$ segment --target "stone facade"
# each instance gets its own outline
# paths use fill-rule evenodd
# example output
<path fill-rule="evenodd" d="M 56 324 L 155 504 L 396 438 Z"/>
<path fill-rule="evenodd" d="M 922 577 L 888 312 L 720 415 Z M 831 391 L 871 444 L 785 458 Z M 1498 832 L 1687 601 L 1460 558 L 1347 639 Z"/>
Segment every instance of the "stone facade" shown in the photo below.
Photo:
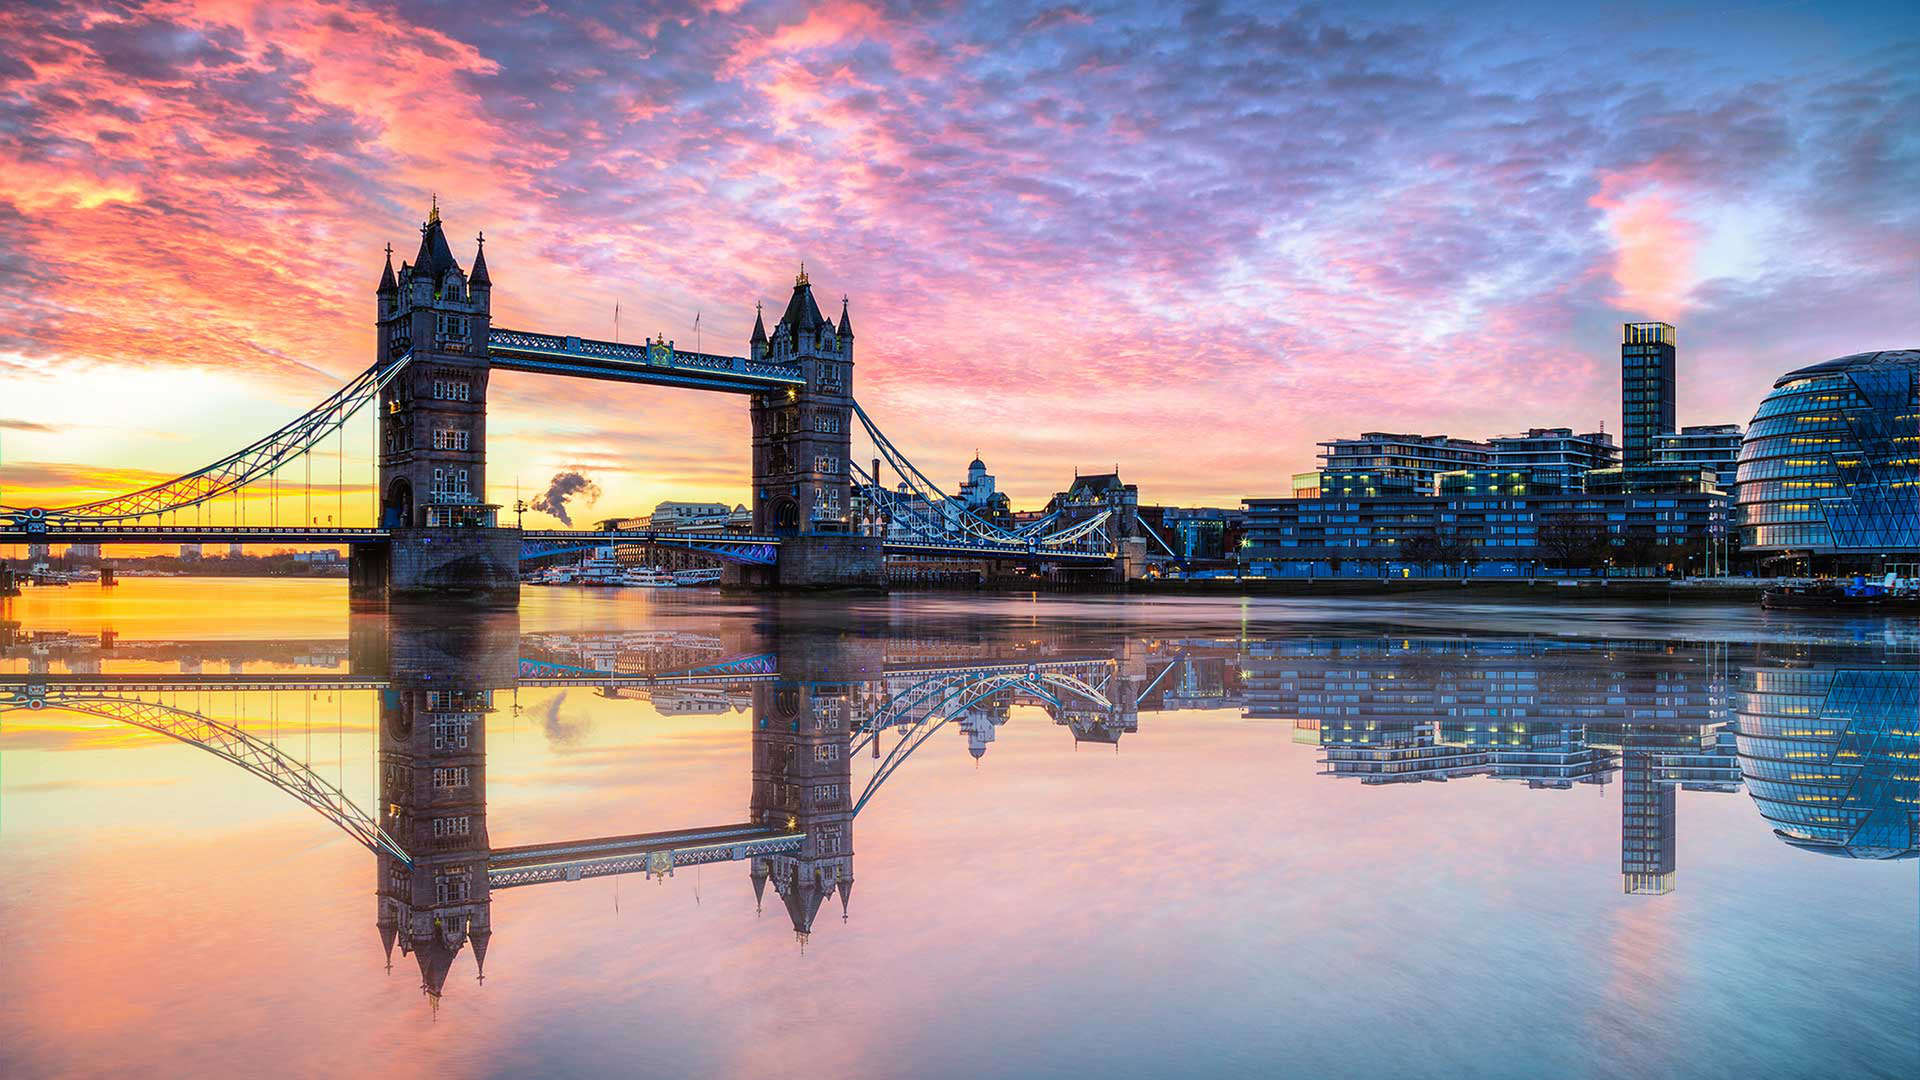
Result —
<path fill-rule="evenodd" d="M 770 336 L 757 316 L 750 346 L 752 360 L 794 366 L 806 376 L 805 387 L 754 395 L 752 402 L 753 532 L 782 537 L 779 563 L 770 573 L 742 566 L 729 575 L 728 582 L 736 586 L 810 589 L 885 588 L 880 542 L 853 535 L 849 447 L 853 418 L 853 332 L 845 300 L 838 325 L 820 312 L 803 269 L 785 310 Z"/>
<path fill-rule="evenodd" d="M 461 601 L 491 604 L 517 604 L 519 589 L 518 564 L 522 534 L 516 529 L 466 528 L 394 528 L 390 545 L 355 545 L 351 550 L 349 573 L 350 600 L 357 608 L 413 601 Z"/>

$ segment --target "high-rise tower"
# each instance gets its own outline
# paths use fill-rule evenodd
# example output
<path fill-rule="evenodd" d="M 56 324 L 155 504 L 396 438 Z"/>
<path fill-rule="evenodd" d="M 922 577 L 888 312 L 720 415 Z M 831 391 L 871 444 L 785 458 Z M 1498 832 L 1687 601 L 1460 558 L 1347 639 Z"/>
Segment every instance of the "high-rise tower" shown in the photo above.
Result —
<path fill-rule="evenodd" d="M 1662 322 L 1624 323 L 1621 356 L 1623 428 L 1623 464 L 1629 467 L 1650 465 L 1653 461 L 1656 436 L 1676 432 L 1676 356 L 1674 327 Z"/>

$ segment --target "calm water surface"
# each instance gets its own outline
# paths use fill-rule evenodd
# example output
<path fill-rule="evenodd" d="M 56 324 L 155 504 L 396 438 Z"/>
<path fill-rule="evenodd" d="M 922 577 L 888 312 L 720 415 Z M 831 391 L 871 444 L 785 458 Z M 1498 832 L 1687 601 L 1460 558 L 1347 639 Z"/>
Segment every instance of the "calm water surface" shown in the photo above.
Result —
<path fill-rule="evenodd" d="M 710 593 L 528 589 L 518 613 L 349 615 L 339 582 L 128 580 L 117 588 L 38 589 L 0 609 L 0 1075 L 521 1075 L 587 1071 L 656 1076 L 1920 1076 L 1920 862 L 1914 861 L 1920 638 L 1909 621 L 1785 618 L 1752 610 L 909 597 L 856 602 L 734 601 Z"/>

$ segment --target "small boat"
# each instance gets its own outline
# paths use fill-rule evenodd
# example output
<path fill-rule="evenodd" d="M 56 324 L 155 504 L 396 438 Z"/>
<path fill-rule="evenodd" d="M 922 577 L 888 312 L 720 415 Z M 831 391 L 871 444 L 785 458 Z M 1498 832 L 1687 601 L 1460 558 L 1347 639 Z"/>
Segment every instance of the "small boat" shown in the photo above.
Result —
<path fill-rule="evenodd" d="M 1857 575 L 1851 582 L 1823 581 L 1792 582 L 1768 587 L 1762 591 L 1760 601 L 1763 609 L 1877 613 L 1902 613 L 1920 611 L 1920 593 L 1887 585 L 1869 583 Z"/>
<path fill-rule="evenodd" d="M 671 588 L 678 584 L 674 575 L 652 567 L 627 570 L 621 577 L 621 583 L 627 587 L 646 588 Z"/>
<path fill-rule="evenodd" d="M 718 585 L 722 577 L 722 569 L 716 568 L 692 569 L 681 570 L 673 573 L 673 583 L 682 587 L 693 587 Z"/>

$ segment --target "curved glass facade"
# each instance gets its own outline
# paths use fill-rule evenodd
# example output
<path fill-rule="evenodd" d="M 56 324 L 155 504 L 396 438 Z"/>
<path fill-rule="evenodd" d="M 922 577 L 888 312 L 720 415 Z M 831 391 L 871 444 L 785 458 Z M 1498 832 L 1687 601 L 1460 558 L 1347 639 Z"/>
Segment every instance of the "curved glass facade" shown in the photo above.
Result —
<path fill-rule="evenodd" d="M 1790 372 L 1778 379 L 1748 427 L 1738 460 L 1736 498 L 1744 548 L 1751 551 L 1890 554 L 1920 551 L 1920 351 L 1901 350 L 1859 354 Z"/>
<path fill-rule="evenodd" d="M 1742 673 L 1736 700 L 1738 761 L 1751 798 L 1782 840 L 1797 847 L 1843 857 L 1873 859 L 1906 858 L 1920 854 L 1920 670 L 1883 669 L 1754 668 Z"/>

